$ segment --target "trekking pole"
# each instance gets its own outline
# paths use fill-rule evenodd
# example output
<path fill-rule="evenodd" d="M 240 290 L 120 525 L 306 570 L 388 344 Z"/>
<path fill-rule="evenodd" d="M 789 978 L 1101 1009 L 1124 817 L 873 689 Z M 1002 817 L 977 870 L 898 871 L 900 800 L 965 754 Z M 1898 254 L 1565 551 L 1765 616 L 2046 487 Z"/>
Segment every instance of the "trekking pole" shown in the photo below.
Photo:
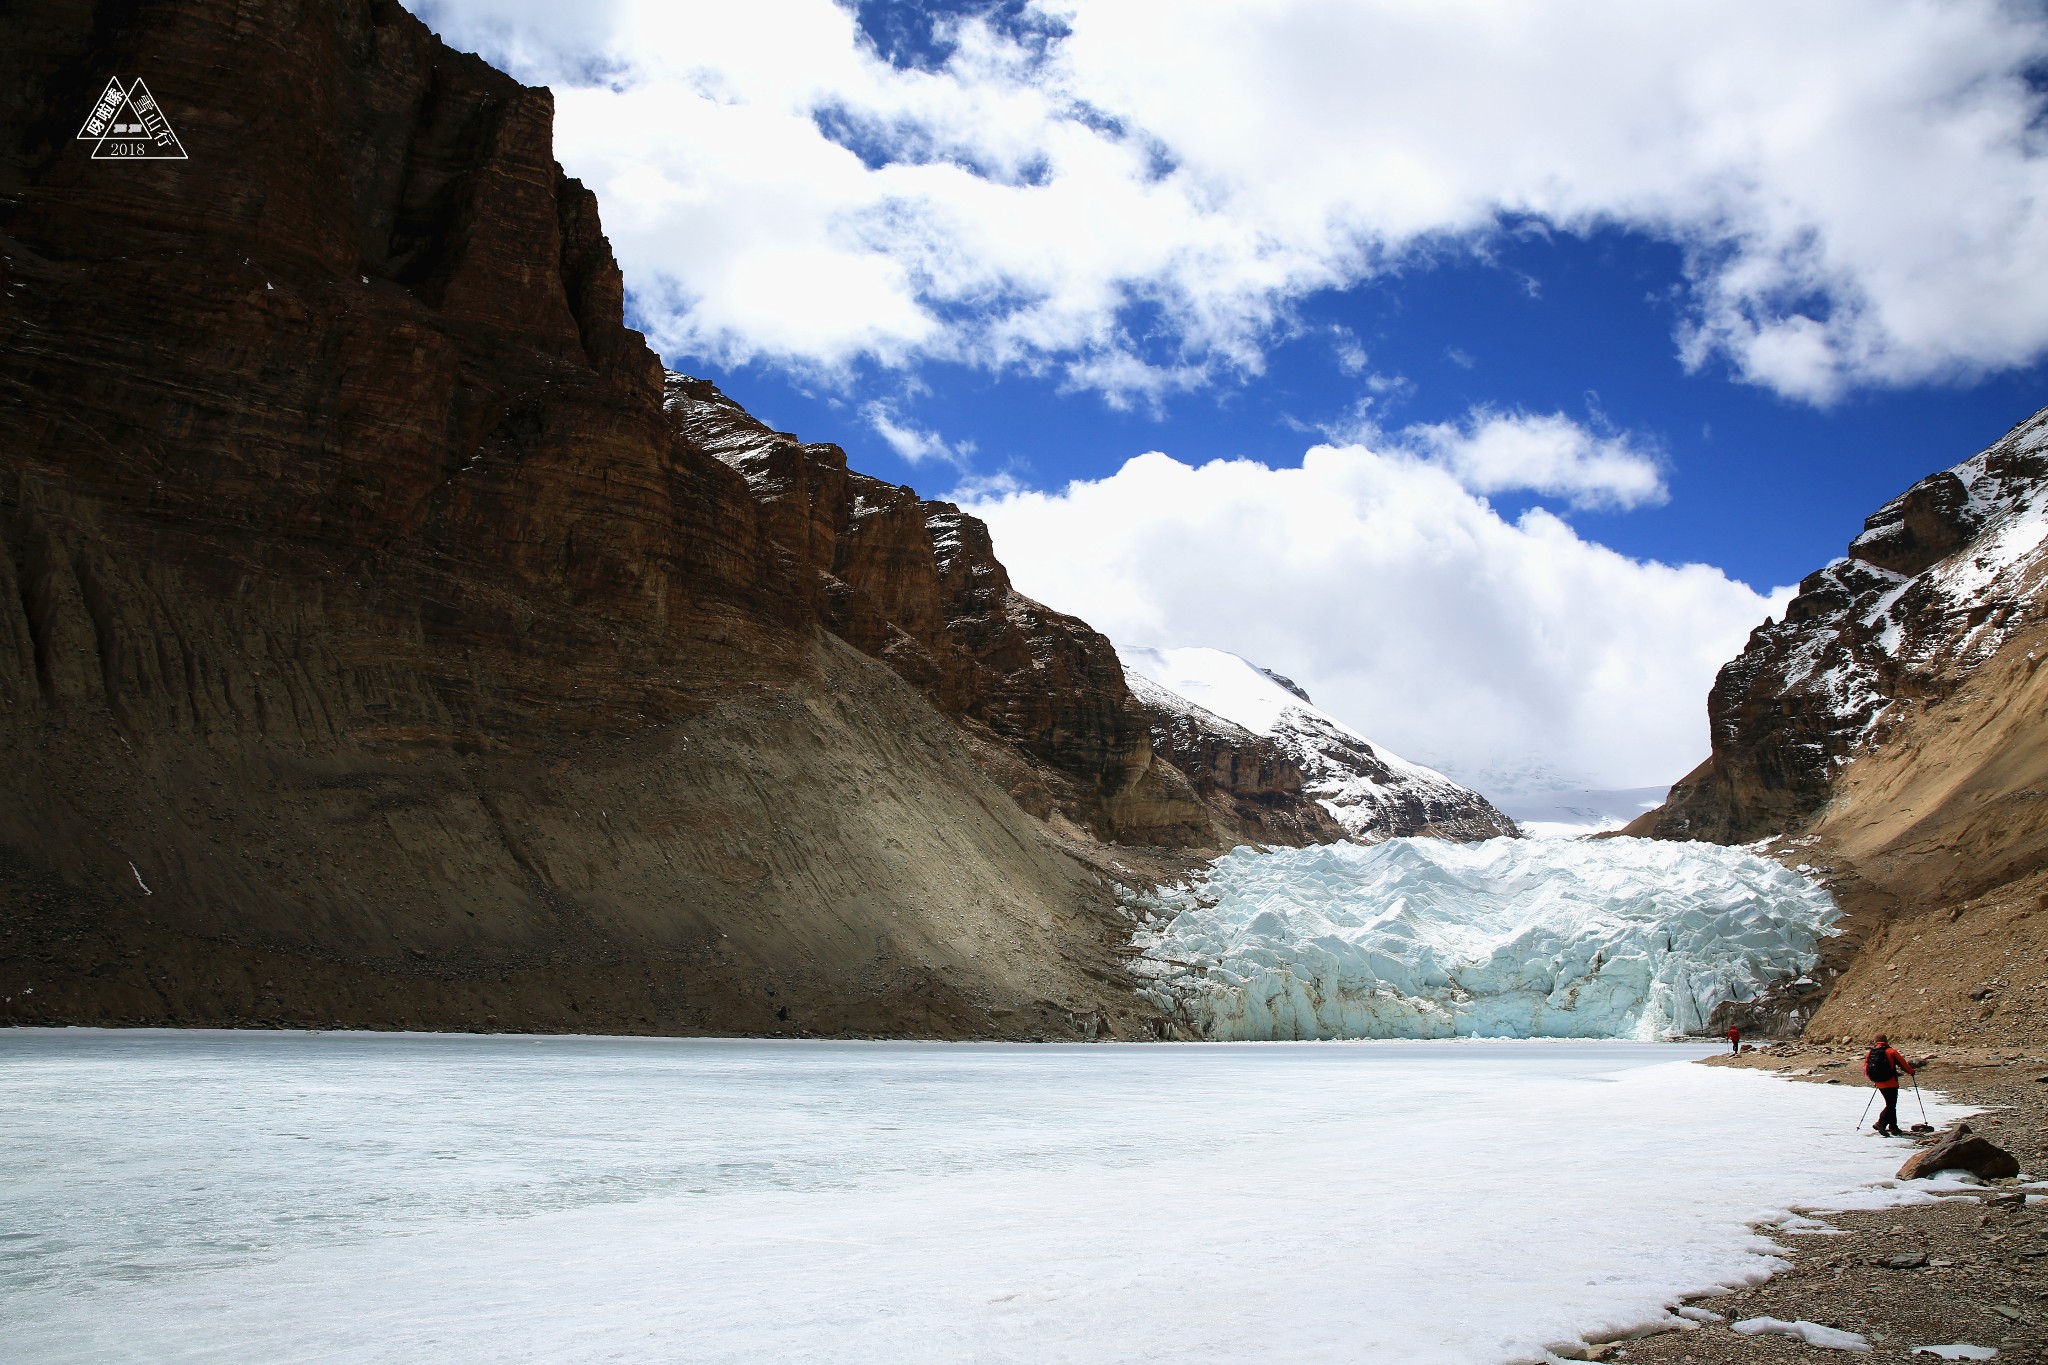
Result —
<path fill-rule="evenodd" d="M 1866 1101 L 1866 1105 L 1862 1115 L 1859 1119 L 1856 1126 L 1856 1130 L 1860 1132 L 1863 1126 L 1863 1122 L 1867 1117 L 1869 1109 L 1874 1101 L 1877 1093 L 1874 1088 L 1872 1093 Z"/>
<path fill-rule="evenodd" d="M 1931 1121 L 1928 1117 L 1925 1109 L 1924 1100 L 1921 1096 L 1917 1081 L 1917 1075 L 1912 1077 L 1916 1099 L 1922 1111 L 1924 1124 L 1931 1128 Z"/>

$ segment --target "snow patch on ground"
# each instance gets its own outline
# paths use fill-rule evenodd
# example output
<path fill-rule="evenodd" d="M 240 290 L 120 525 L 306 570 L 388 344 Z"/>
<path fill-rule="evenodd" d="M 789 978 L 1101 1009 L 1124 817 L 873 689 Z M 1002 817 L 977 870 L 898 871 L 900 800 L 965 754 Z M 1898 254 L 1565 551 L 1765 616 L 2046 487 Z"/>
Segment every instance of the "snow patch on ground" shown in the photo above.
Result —
<path fill-rule="evenodd" d="M 1872 1344 L 1860 1334 L 1803 1320 L 1788 1321 L 1766 1316 L 1742 1320 L 1731 1324 L 1731 1331 L 1747 1336 L 1780 1335 L 1800 1340 L 1817 1347 L 1858 1352 L 1869 1352 Z"/>
<path fill-rule="evenodd" d="M 1218 1040 L 1552 1036 L 1655 1039 L 1672 1030 L 1700 1026 L 1720 1000 L 1750 998 L 1768 983 L 1809 969 L 1839 915 L 1829 894 L 1793 871 L 1746 851 L 1708 844 L 1617 838 L 1590 842 L 1499 839 L 1465 845 L 1426 839 L 1274 850 L 1237 849 L 1212 863 L 1204 879 L 1133 899 L 1149 922 L 1132 939 L 1145 995 L 1180 1017 L 1195 1036 Z"/>

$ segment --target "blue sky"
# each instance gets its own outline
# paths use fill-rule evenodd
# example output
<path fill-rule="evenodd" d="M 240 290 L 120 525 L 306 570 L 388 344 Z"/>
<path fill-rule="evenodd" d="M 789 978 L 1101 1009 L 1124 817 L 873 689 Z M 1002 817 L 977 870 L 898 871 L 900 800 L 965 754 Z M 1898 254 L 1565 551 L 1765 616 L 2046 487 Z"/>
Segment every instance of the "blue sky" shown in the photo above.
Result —
<path fill-rule="evenodd" d="M 1671 299 L 1681 286 L 1677 251 L 1636 233 L 1532 234 L 1495 244 L 1485 257 L 1462 252 L 1365 286 L 1304 299 L 1296 336 L 1271 348 L 1263 376 L 1221 381 L 1214 390 L 1170 396 L 1157 407 L 1112 407 L 1098 392 L 1073 390 L 1056 376 L 993 374 L 973 366 L 929 362 L 914 371 L 923 392 L 900 405 L 900 416 L 951 441 L 973 442 L 972 467 L 1047 488 L 1108 474 L 1137 452 L 1162 449 L 1190 462 L 1244 456 L 1269 464 L 1299 463 L 1304 427 L 1337 422 L 1369 391 L 1341 367 L 1334 327 L 1344 327 L 1367 350 L 1373 369 L 1407 381 L 1397 393 L 1378 399 L 1392 421 L 1447 422 L 1477 404 L 1566 413 L 1647 436 L 1665 459 L 1671 500 L 1659 506 L 1568 512 L 1587 535 L 1635 557 L 1708 562 L 1759 588 L 1792 583 L 1840 554 L 1866 515 L 1918 479 L 1976 452 L 2048 401 L 2048 367 L 2035 363 L 1972 378 L 1857 390 L 1823 407 L 1787 398 L 1710 365 L 1688 372 L 1676 355 Z M 855 468 L 942 497 L 957 477 L 954 469 L 906 461 L 858 413 L 865 394 L 900 392 L 901 376 L 870 365 L 850 391 L 813 382 L 769 361 L 731 367 L 707 355 L 672 354 L 669 365 L 715 380 L 776 426 L 844 445 Z M 1552 499 L 1512 493 L 1490 500 L 1509 516 Z"/>
<path fill-rule="evenodd" d="M 2037 9 L 1979 0 L 1634 3 L 1364 0 L 1001 0 L 997 3 L 421 0 L 418 11 L 451 40 L 556 93 L 558 158 L 594 188 L 629 287 L 629 312 L 672 367 L 710 378 L 774 425 L 846 446 L 854 466 L 984 515 L 1019 586 L 1130 644 L 1227 647 L 1304 681 L 1324 705 L 1398 751 L 1499 788 L 1552 778 L 1624 787 L 1674 779 L 1706 753 L 1704 697 L 1716 671 L 1795 580 L 1838 554 L 1865 515 L 1920 476 L 1971 455 L 2048 400 L 2048 129 L 2042 92 L 2048 23 Z"/>

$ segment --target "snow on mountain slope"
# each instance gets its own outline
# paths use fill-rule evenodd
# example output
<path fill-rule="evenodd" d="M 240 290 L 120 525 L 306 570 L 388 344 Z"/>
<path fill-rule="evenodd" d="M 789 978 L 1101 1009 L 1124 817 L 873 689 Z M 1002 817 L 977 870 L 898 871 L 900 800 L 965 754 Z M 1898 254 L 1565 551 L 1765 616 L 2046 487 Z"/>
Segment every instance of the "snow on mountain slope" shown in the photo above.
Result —
<path fill-rule="evenodd" d="M 1364 1037 L 1549 1036 L 1656 1039 L 1670 1029 L 1699 1026 L 1721 1000 L 1744 999 L 1810 968 L 1838 913 L 1829 894 L 1797 873 L 1742 850 L 1713 845 L 1619 838 L 1592 842 L 1500 839 L 1462 845 L 1425 839 L 1273 850 L 1239 849 L 1213 862 L 1205 878 L 1133 901 L 1150 922 L 1134 938 L 1136 974 L 1150 979 L 1144 993 L 1204 1038 L 1227 1040 Z"/>
<path fill-rule="evenodd" d="M 1525 836 L 1535 838 L 1572 838 L 1619 829 L 1658 806 L 1668 794 L 1668 786 L 1615 789 L 1580 787 L 1494 793 L 1495 804 L 1515 821 Z"/>
<path fill-rule="evenodd" d="M 1474 772 L 1445 766 L 1443 770 L 1457 781 L 1487 794 L 1494 805 L 1512 818 L 1526 838 L 1580 837 L 1618 830 L 1659 805 L 1668 796 L 1669 784 L 1620 788 L 1604 785 L 1585 773 L 1566 770 L 1533 755 L 1503 756 Z"/>
<path fill-rule="evenodd" d="M 1852 748 L 1871 737 L 1898 692 L 1902 675 L 1938 672 L 1965 673 L 1988 658 L 2026 615 L 2026 601 L 2040 585 L 2044 538 L 2048 540 L 2048 411 L 2037 415 L 1997 445 L 1919 484 L 1875 513 L 1844 556 L 1800 586 L 1809 606 L 1836 607 L 1835 612 L 1787 611 L 1787 627 L 1812 622 L 1783 672 L 1784 685 L 1820 694 L 1842 725 L 1853 728 Z"/>
<path fill-rule="evenodd" d="M 1767 621 L 1754 632 L 1742 653 L 1722 669 L 1708 700 L 1713 756 L 1674 787 L 1667 805 L 1637 831 L 1737 843 L 1792 830 L 1827 804 L 1839 769 L 1975 674 L 2021 628 L 2041 620 L 2048 603 L 2048 410 L 2044 408 L 1980 454 L 1922 480 L 1873 514 L 1843 556 L 1807 577 L 1779 622 Z"/>
<path fill-rule="evenodd" d="M 1301 771 L 1303 789 L 1351 838 L 1367 842 L 1420 833 L 1465 840 L 1516 834 L 1515 824 L 1483 797 L 1440 773 L 1396 756 L 1314 706 L 1298 686 L 1225 651 L 1206 648 L 1159 649 L 1118 647 L 1128 683 L 1153 718 L 1155 741 L 1171 755 L 1189 747 L 1191 736 L 1208 738 L 1240 736 L 1268 741 Z"/>

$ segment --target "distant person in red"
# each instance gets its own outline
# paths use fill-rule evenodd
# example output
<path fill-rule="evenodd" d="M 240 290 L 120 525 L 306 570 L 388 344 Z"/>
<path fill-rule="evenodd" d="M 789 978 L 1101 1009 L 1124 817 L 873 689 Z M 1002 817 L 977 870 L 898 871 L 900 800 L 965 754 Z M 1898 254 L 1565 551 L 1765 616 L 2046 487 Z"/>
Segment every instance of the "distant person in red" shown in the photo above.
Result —
<path fill-rule="evenodd" d="M 1727 1036 L 1731 1046 L 1731 1055 L 1739 1053 L 1741 1033 L 1739 1027 L 1731 1025 L 1728 1031 Z"/>
<path fill-rule="evenodd" d="M 1913 1075 L 1916 1069 L 1901 1054 L 1890 1046 L 1885 1036 L 1878 1035 L 1866 1057 L 1865 1075 L 1883 1098 L 1883 1108 L 1875 1127 L 1875 1132 L 1885 1136 L 1903 1135 L 1896 1121 L 1900 1074 Z"/>

